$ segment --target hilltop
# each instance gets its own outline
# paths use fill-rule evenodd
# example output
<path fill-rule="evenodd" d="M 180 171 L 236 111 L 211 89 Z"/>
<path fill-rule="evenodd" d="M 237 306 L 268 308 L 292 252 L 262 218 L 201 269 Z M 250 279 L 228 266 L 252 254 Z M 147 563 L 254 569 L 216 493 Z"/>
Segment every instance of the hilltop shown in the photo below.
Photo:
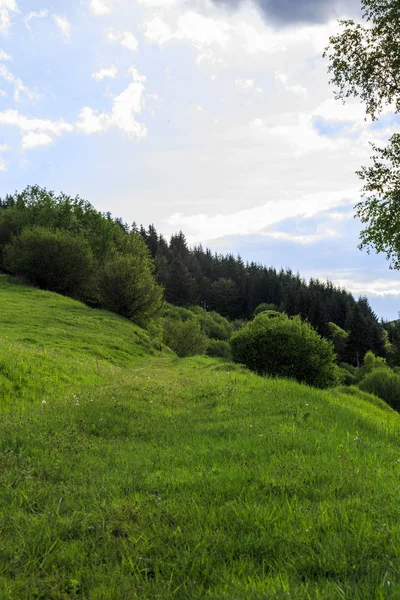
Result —
<path fill-rule="evenodd" d="M 65 599 L 112 600 L 140 598 L 218 599 L 313 598 L 383 598 L 400 596 L 399 558 L 400 554 L 398 484 L 400 469 L 399 442 L 400 416 L 377 398 L 351 389 L 320 391 L 286 380 L 261 378 L 230 362 L 202 357 L 179 359 L 169 351 L 158 352 L 147 333 L 126 319 L 58 295 L 13 283 L 4 275 L 0 279 L 1 344 L 0 349 L 0 597 L 6 599 Z"/>

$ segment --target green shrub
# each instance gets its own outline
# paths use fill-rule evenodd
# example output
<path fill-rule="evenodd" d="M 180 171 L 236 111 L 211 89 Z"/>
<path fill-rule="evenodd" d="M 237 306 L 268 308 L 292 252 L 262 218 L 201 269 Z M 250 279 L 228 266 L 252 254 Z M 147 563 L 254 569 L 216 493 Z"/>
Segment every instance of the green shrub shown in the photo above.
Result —
<path fill-rule="evenodd" d="M 360 383 L 359 386 L 361 390 L 374 394 L 386 402 L 396 410 L 400 410 L 400 375 L 395 373 L 390 369 L 385 367 L 383 368 L 377 368 L 366 375 Z"/>
<path fill-rule="evenodd" d="M 197 320 L 193 319 L 185 321 L 174 320 L 170 319 L 164 319 L 164 343 L 177 353 L 176 354 L 180 357 L 192 356 L 202 354 L 204 353 L 206 344 L 205 343 L 204 335 Z"/>
<path fill-rule="evenodd" d="M 183 322 L 197 320 L 200 324 L 200 320 L 196 314 L 192 309 L 188 309 L 180 306 L 175 306 L 165 302 L 163 308 L 162 315 L 165 319 Z M 196 308 L 201 308 L 199 307 L 193 307 Z"/>
<path fill-rule="evenodd" d="M 344 369 L 356 377 L 359 370 L 358 368 L 353 365 L 350 364 L 345 362 L 340 362 L 339 365 L 340 368 Z"/>
<path fill-rule="evenodd" d="M 343 381 L 344 385 L 348 386 L 355 385 L 359 382 L 362 376 L 361 373 L 361 369 L 349 364 L 345 362 L 340 362 L 339 367 L 343 377 Z"/>
<path fill-rule="evenodd" d="M 231 358 L 231 350 L 229 342 L 224 340 L 220 340 L 210 339 L 207 343 L 206 354 L 211 357 Z"/>
<path fill-rule="evenodd" d="M 233 330 L 233 327 L 229 320 L 215 311 L 207 311 L 204 316 L 204 308 L 197 306 L 191 306 L 188 310 L 195 315 L 202 327 L 204 327 L 204 319 L 205 317 L 206 334 L 208 338 L 219 340 L 228 340 L 232 334 Z"/>
<path fill-rule="evenodd" d="M 81 236 L 76 235 L 64 230 L 52 230 L 36 226 L 30 228 L 26 228 L 8 244 L 4 248 L 3 256 L 5 268 L 12 274 L 22 277 L 30 283 L 44 289 L 81 299 L 93 295 L 93 273 L 94 265 L 92 252 L 87 241 Z"/>
<path fill-rule="evenodd" d="M 365 355 L 362 366 L 360 369 L 360 380 L 364 377 L 369 373 L 376 369 L 390 369 L 386 362 L 385 358 L 375 356 L 372 351 L 368 351 Z"/>
<path fill-rule="evenodd" d="M 241 330 L 232 336 L 231 341 L 232 354 L 234 361 L 243 364 L 260 375 L 268 375 L 294 378 L 299 381 L 317 387 L 323 388 L 335 385 L 341 382 L 341 371 L 335 363 L 336 356 L 331 342 L 322 338 L 307 322 L 303 322 L 299 316 L 290 318 L 284 314 L 273 311 L 266 311 L 256 317 Z"/>
<path fill-rule="evenodd" d="M 211 311 L 206 314 L 206 333 L 208 337 L 217 340 L 229 340 L 233 332 L 233 327 L 229 320 L 221 315 L 215 311 Z"/>
<path fill-rule="evenodd" d="M 356 385 L 358 381 L 357 377 L 350 372 L 346 369 L 339 367 L 341 372 L 342 376 L 343 385 L 347 386 L 351 386 Z"/>

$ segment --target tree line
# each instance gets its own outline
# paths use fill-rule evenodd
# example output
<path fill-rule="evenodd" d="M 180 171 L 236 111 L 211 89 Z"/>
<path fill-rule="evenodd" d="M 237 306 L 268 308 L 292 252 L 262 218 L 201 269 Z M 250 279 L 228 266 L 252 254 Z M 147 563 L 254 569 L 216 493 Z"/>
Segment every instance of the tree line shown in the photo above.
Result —
<path fill-rule="evenodd" d="M 344 289 L 316 279 L 306 280 L 289 269 L 277 269 L 252 262 L 245 264 L 240 256 L 217 254 L 199 245 L 190 248 L 182 231 L 172 236 L 168 242 L 151 224 L 146 228 L 128 224 L 108 213 L 100 213 L 89 203 L 78 196 L 74 198 L 62 193 L 58 195 L 38 186 L 29 186 L 24 190 L 0 199 L 0 269 L 38 287 L 74 297 L 94 307 L 105 307 L 143 326 L 162 312 L 163 301 L 180 308 L 200 306 L 235 322 L 235 330 L 265 309 L 274 310 L 307 320 L 322 336 L 333 340 L 339 360 L 357 365 L 369 349 L 377 356 L 387 356 L 389 346 L 388 337 L 365 296 L 357 300 Z M 399 349 L 391 353 L 400 358 L 400 334 L 393 326 L 389 332 L 392 344 Z"/>
<path fill-rule="evenodd" d="M 387 339 L 383 328 L 365 296 L 357 300 L 343 288 L 334 285 L 329 281 L 324 282 L 314 278 L 308 282 L 297 273 L 293 273 L 289 268 L 280 270 L 252 262 L 245 264 L 240 256 L 217 254 L 199 245 L 189 249 L 184 233 L 180 232 L 171 236 L 169 244 L 153 225 L 138 228 L 133 226 L 144 240 L 154 261 L 157 281 L 163 286 L 166 300 L 172 304 L 179 306 L 202 305 L 232 320 L 242 319 L 248 321 L 262 308 L 282 311 L 289 316 L 298 316 L 307 321 L 324 337 L 332 339 L 332 323 L 342 330 L 345 337 L 344 347 L 340 347 L 340 359 L 355 365 L 360 362 L 367 351 L 371 350 L 376 356 L 387 356 Z"/>

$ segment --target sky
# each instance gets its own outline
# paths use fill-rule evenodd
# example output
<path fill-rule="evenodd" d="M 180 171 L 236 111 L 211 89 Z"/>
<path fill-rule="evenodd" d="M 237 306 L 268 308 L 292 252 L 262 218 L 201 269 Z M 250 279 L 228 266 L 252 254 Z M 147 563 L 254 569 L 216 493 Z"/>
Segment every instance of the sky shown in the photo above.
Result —
<path fill-rule="evenodd" d="M 366 294 L 379 318 L 397 319 L 400 309 L 400 273 L 390 270 L 385 256 L 358 250 L 360 226 L 352 207 L 360 200 L 361 183 L 354 171 L 370 163 L 370 141 L 383 145 L 392 133 L 399 130 L 399 119 L 387 106 L 379 122 L 366 121 L 364 107 L 358 101 L 336 102 L 322 54 L 330 36 L 339 30 L 338 18 L 361 19 L 359 0 L 72 0 L 0 0 L 0 197 L 34 184 L 84 198 L 100 210 L 146 226 L 152 223 L 166 238 L 182 229 L 191 245 L 199 243 L 217 252 L 240 254 L 244 260 L 299 272 L 304 278 L 316 277 L 343 286 L 357 296 Z"/>

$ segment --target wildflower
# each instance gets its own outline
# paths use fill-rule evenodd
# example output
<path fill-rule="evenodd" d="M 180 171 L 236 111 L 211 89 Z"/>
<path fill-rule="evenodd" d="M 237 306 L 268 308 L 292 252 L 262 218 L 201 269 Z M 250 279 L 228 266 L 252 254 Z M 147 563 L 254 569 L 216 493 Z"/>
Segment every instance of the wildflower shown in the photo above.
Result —
<path fill-rule="evenodd" d="M 46 400 L 42 400 L 42 408 L 45 409 L 47 404 Z"/>

